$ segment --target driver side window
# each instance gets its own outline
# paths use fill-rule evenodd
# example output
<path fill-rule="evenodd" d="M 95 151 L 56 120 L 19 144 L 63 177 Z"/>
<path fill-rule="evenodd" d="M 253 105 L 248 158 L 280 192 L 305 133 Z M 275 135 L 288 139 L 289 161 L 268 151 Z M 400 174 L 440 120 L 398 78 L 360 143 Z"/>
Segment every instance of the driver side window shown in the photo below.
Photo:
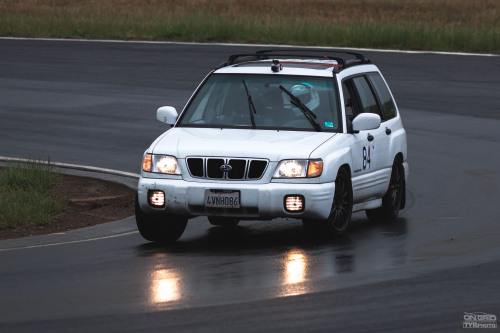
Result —
<path fill-rule="evenodd" d="M 348 122 L 352 121 L 355 117 L 361 113 L 373 113 L 379 115 L 383 119 L 379 104 L 373 90 L 367 80 L 365 76 L 357 76 L 344 80 L 342 83 L 342 87 L 345 107 L 345 111 Z"/>
<path fill-rule="evenodd" d="M 370 87 L 365 77 L 366 76 L 360 76 L 352 79 L 353 85 L 355 87 L 358 94 L 362 109 L 362 112 L 367 113 L 372 113 L 377 114 L 382 118 L 381 112 L 376 99 L 371 88 Z"/>
<path fill-rule="evenodd" d="M 348 120 L 351 121 L 360 113 L 358 107 L 356 98 L 353 92 L 353 89 L 351 80 L 347 80 L 342 83 L 343 96 L 344 100 L 345 108 L 345 112 Z"/>

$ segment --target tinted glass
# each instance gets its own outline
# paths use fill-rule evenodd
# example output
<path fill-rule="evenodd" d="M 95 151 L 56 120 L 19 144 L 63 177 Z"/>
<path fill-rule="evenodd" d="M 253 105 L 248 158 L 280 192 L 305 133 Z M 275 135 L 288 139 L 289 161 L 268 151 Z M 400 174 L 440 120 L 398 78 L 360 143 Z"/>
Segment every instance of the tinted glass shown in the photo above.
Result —
<path fill-rule="evenodd" d="M 342 85 L 343 95 L 345 107 L 345 112 L 348 119 L 353 120 L 354 116 L 354 109 L 353 100 L 349 92 L 349 90 L 345 82 Z"/>
<path fill-rule="evenodd" d="M 359 76 L 361 77 L 356 77 L 352 79 L 355 87 L 358 92 L 362 106 L 363 112 L 368 113 L 373 113 L 381 115 L 379 107 L 370 87 L 364 76 Z"/>
<path fill-rule="evenodd" d="M 390 119 L 396 117 L 396 109 L 390 93 L 384 81 L 381 76 L 377 73 L 373 73 L 368 75 L 369 79 L 374 87 L 377 94 L 382 105 L 383 111 L 384 119 Z"/>
<path fill-rule="evenodd" d="M 292 104 L 289 96 L 281 89 L 280 85 L 297 97 L 318 117 L 316 119 L 323 131 L 341 131 L 340 119 L 337 104 L 337 98 L 334 87 L 333 78 L 325 78 L 277 75 L 270 76 L 264 75 L 212 75 L 204 84 L 194 97 L 192 101 L 183 114 L 177 126 L 227 128 L 252 128 L 249 100 L 245 86 L 247 87 L 255 108 L 254 118 L 257 129 L 314 130 L 314 127 L 301 110 Z"/>

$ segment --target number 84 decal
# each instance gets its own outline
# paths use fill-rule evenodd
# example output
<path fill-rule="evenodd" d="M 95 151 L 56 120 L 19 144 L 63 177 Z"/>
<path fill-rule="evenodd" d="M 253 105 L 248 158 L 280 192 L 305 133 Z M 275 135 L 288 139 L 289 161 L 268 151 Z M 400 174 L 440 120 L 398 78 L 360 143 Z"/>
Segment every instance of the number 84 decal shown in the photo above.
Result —
<path fill-rule="evenodd" d="M 371 167 L 371 150 L 375 150 L 375 146 L 371 147 L 372 146 L 363 146 L 362 154 L 363 160 L 363 170 L 370 169 Z"/>

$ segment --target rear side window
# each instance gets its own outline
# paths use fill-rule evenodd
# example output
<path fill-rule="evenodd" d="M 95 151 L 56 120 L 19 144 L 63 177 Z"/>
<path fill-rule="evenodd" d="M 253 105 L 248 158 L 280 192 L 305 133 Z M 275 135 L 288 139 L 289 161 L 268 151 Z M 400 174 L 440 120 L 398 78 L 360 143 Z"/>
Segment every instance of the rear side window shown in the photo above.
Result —
<path fill-rule="evenodd" d="M 362 108 L 362 112 L 367 113 L 374 113 L 382 116 L 376 99 L 372 92 L 370 87 L 364 76 L 360 76 L 352 79 L 352 81 L 358 93 L 360 100 Z"/>
<path fill-rule="evenodd" d="M 377 73 L 370 73 L 368 77 L 374 88 L 379 98 L 382 107 L 383 117 L 384 120 L 390 119 L 396 117 L 396 108 L 390 93 L 384 81 L 381 76 Z"/>

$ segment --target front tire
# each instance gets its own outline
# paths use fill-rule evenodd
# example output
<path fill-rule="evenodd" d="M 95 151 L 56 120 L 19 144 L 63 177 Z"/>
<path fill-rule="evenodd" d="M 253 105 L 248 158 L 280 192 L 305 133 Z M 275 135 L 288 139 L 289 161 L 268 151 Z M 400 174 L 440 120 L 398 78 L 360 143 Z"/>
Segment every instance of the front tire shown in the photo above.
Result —
<path fill-rule="evenodd" d="M 398 156 L 393 163 L 389 187 L 388 190 L 382 199 L 382 206 L 378 208 L 370 210 L 366 210 L 366 214 L 369 219 L 375 221 L 384 221 L 396 219 L 403 204 L 405 187 L 404 178 L 404 170 L 403 163 L 400 157 Z"/>
<path fill-rule="evenodd" d="M 167 243 L 174 242 L 182 235 L 187 225 L 188 220 L 187 218 L 169 214 L 147 213 L 143 212 L 140 207 L 138 201 L 138 197 L 136 197 L 135 206 L 135 214 L 137 227 L 142 237 L 147 240 L 150 241 Z"/>
<path fill-rule="evenodd" d="M 344 233 L 347 229 L 351 220 L 353 201 L 353 194 L 350 173 L 345 169 L 343 168 L 339 170 L 335 183 L 335 189 L 332 207 L 329 217 L 325 221 L 303 220 L 304 227 L 308 230 L 316 232 L 326 230 L 326 232 L 332 235 Z"/>

